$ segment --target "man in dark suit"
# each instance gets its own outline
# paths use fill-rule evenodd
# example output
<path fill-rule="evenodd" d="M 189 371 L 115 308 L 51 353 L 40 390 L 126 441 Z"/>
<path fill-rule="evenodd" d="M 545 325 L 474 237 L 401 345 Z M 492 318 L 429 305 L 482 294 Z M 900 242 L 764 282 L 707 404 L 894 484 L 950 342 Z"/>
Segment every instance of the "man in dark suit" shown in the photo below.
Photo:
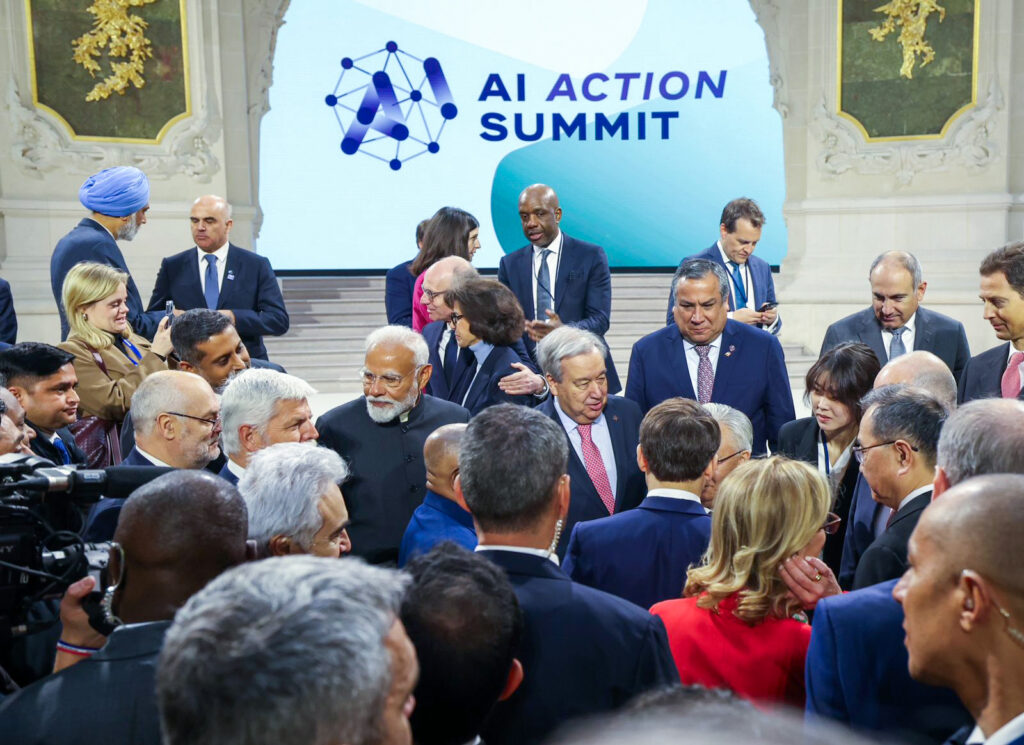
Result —
<path fill-rule="evenodd" d="M 320 445 L 334 449 L 350 464 L 351 474 L 344 488 L 351 521 L 350 530 L 354 554 L 372 563 L 396 563 L 404 531 L 415 509 L 422 503 L 427 488 L 423 451 L 424 441 L 437 428 L 447 424 L 469 421 L 469 412 L 461 406 L 421 393 L 432 373 L 428 351 L 422 336 L 402 326 L 386 326 L 371 333 L 366 340 L 366 355 L 362 375 L 364 396 L 328 411 L 316 423 Z"/>
<path fill-rule="evenodd" d="M 928 283 L 923 281 L 920 264 L 911 253 L 900 251 L 891 251 L 879 255 L 872 263 L 869 274 L 872 297 L 872 307 L 850 315 L 830 325 L 827 329 L 821 349 L 821 354 L 843 342 L 860 341 L 871 347 L 882 365 L 911 350 L 923 350 L 935 354 L 948 366 L 958 381 L 970 355 L 968 344 L 963 324 L 952 318 L 920 306 Z"/>
<path fill-rule="evenodd" d="M 125 505 L 115 538 L 119 545 L 111 548 L 109 564 L 114 590 L 109 616 L 116 628 L 107 642 L 84 622 L 81 628 L 65 625 L 61 644 L 86 659 L 42 680 L 5 700 L 0 712 L 5 738 L 13 742 L 83 743 L 117 742 L 159 745 L 161 737 L 155 685 L 156 661 L 175 611 L 217 574 L 250 558 L 246 543 L 248 527 L 244 502 L 233 486 L 210 474 L 177 472 L 163 475 L 135 491 Z M 42 711 L 62 712 L 60 716 L 39 716 Z"/>
<path fill-rule="evenodd" d="M 752 254 L 760 240 L 765 218 L 754 199 L 738 198 L 725 205 L 720 220 L 720 239 L 706 250 L 688 257 L 706 259 L 721 266 L 729 278 L 729 318 L 742 323 L 750 324 L 777 334 L 781 328 L 781 320 L 776 309 L 776 298 L 770 264 Z M 673 310 L 675 303 L 675 283 L 670 292 L 666 324 L 671 325 L 674 319 Z"/>
<path fill-rule="evenodd" d="M 992 326 L 998 338 L 1008 342 L 969 359 L 960 381 L 958 399 L 960 403 L 986 397 L 1020 398 L 1024 392 L 1022 385 L 1021 364 L 1024 360 L 1024 241 L 1009 244 L 990 253 L 981 264 L 980 296 L 984 303 L 984 317 Z"/>
<path fill-rule="evenodd" d="M 721 440 L 720 429 L 716 421 L 694 401 L 676 398 L 658 404 L 646 415 L 641 426 L 637 459 L 646 476 L 648 495 L 637 509 L 598 520 L 577 524 L 571 534 L 564 569 L 574 581 L 612 593 L 646 609 L 661 601 L 680 597 L 689 566 L 698 564 L 708 545 L 712 522 L 700 500 L 705 482 L 714 477 L 714 459 Z"/>
<path fill-rule="evenodd" d="M 106 169 L 86 179 L 79 191 L 79 200 L 90 212 L 89 217 L 82 219 L 76 227 L 58 242 L 51 257 L 50 266 L 51 287 L 60 315 L 62 340 L 66 338 L 69 330 L 62 303 L 62 289 L 65 277 L 73 266 L 84 261 L 96 262 L 112 266 L 129 275 L 127 286 L 128 321 L 135 332 L 147 338 L 152 339 L 162 315 L 144 313 L 141 297 L 120 249 L 117 240 L 132 241 L 140 227 L 146 223 L 146 213 L 149 208 L 149 183 L 144 173 L 137 168 L 123 166 Z"/>
<path fill-rule="evenodd" d="M 541 413 L 523 406 L 497 405 L 484 410 L 471 421 L 462 445 L 457 489 L 472 512 L 483 553 L 508 573 L 526 620 L 520 657 L 526 675 L 520 688 L 507 700 L 497 704 L 481 735 L 489 745 L 532 745 L 545 739 L 565 720 L 616 709 L 647 689 L 678 683 L 663 624 L 646 611 L 610 594 L 574 583 L 558 566 L 555 548 L 569 509 L 568 445 L 562 428 Z"/>
<path fill-rule="evenodd" d="M 410 268 L 415 259 L 410 259 L 399 264 L 389 270 L 385 276 L 385 308 L 389 325 L 403 325 L 411 328 L 413 323 L 413 310 L 412 306 L 414 290 L 417 277 L 411 273 Z M 418 224 L 416 230 L 416 242 L 418 250 L 422 250 L 423 238 L 426 226 L 431 220 L 425 219 Z"/>
<path fill-rule="evenodd" d="M 675 323 L 646 336 L 635 343 L 631 355 L 625 396 L 638 403 L 644 412 L 665 399 L 676 396 L 697 400 L 702 403 L 713 402 L 728 404 L 747 415 L 754 427 L 753 456 L 764 454 L 769 446 L 774 451 L 780 426 L 796 417 L 781 344 L 772 335 L 741 322 L 727 319 L 728 276 L 719 264 L 706 259 L 687 259 L 680 265 L 673 280 L 677 303 L 673 310 Z"/>
<path fill-rule="evenodd" d="M 900 576 L 907 567 L 907 540 L 931 499 L 937 449 L 941 429 L 949 412 L 938 399 L 925 391 L 898 385 L 873 389 L 862 401 L 864 410 L 857 439 L 853 449 L 874 499 L 892 509 L 885 531 L 870 544 L 857 565 L 853 586 L 857 589 Z"/>
<path fill-rule="evenodd" d="M 194 308 L 214 309 L 228 317 L 236 328 L 252 357 L 267 359 L 267 352 L 261 337 L 282 335 L 288 330 L 290 321 L 276 277 L 268 259 L 229 243 L 229 234 L 232 224 L 230 205 L 221 197 L 208 195 L 199 198 L 193 205 L 190 216 L 192 235 L 196 247 L 163 259 L 149 305 L 149 311 L 158 313 L 164 310 L 167 301 L 174 301 L 176 313 Z"/>
<path fill-rule="evenodd" d="M 524 234 L 530 244 L 502 257 L 499 264 L 498 279 L 512 289 L 524 311 L 527 321 L 524 341 L 530 354 L 536 359 L 535 345 L 548 333 L 564 323 L 592 332 L 603 338 L 609 327 L 611 308 L 611 281 L 607 258 L 601 246 L 575 239 L 561 232 L 559 225 L 562 214 L 557 195 L 550 186 L 535 184 L 525 189 L 519 197 L 519 212 Z M 614 394 L 622 389 L 612 360 L 609 353 L 606 357 L 609 391 Z"/>
<path fill-rule="evenodd" d="M 537 346 L 537 353 L 553 396 L 541 404 L 538 410 L 556 422 L 565 433 L 571 449 L 568 469 L 572 499 L 563 532 L 568 536 L 578 522 L 605 517 L 639 506 L 646 492 L 644 478 L 637 463 L 636 452 L 642 415 L 637 405 L 628 399 L 607 395 L 609 387 L 606 368 L 606 348 L 601 338 L 595 334 L 572 327 L 559 327 L 546 336 Z M 564 558 L 568 540 L 558 545 L 559 556 Z"/>
<path fill-rule="evenodd" d="M 6 280 L 0 278 L 0 342 L 10 345 L 15 345 L 18 327 L 10 285 Z"/>

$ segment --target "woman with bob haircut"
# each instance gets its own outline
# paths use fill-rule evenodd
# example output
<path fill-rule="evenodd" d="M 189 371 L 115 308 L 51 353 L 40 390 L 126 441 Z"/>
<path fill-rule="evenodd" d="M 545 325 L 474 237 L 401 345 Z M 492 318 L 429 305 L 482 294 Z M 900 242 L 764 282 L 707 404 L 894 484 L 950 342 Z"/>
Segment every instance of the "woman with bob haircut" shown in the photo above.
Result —
<path fill-rule="evenodd" d="M 521 364 L 522 360 L 512 346 L 521 338 L 525 322 L 524 313 L 516 297 L 510 289 L 495 279 L 473 278 L 456 283 L 445 295 L 445 303 L 454 310 L 449 321 L 460 349 L 459 357 L 453 376 L 452 393 L 449 400 L 464 406 L 474 415 L 485 408 L 498 403 L 530 405 L 536 400 L 530 395 L 515 396 L 504 393 L 498 385 L 500 379 L 509 374 L 513 363 Z"/>
<path fill-rule="evenodd" d="M 716 499 L 709 547 L 700 566 L 689 569 L 682 598 L 658 603 L 650 611 L 664 621 L 670 647 L 683 684 L 728 689 L 745 698 L 765 704 L 781 703 L 803 708 L 805 698 L 804 665 L 812 628 L 801 617 L 801 603 L 791 595 L 779 572 L 784 561 L 795 556 L 817 556 L 823 546 L 831 494 L 827 479 L 810 465 L 778 456 L 744 463 L 723 481 Z"/>
<path fill-rule="evenodd" d="M 479 223 L 473 215 L 459 208 L 447 206 L 438 210 L 427 223 L 424 232 L 422 249 L 409 267 L 410 272 L 417 276 L 413 292 L 413 329 L 419 333 L 431 321 L 425 304 L 421 302 L 423 275 L 434 263 L 449 256 L 458 256 L 472 262 L 473 256 L 480 247 L 479 236 Z"/>
<path fill-rule="evenodd" d="M 870 347 L 860 342 L 848 342 L 829 349 L 811 366 L 805 377 L 805 401 L 811 406 L 812 416 L 788 422 L 780 429 L 777 454 L 807 462 L 828 478 L 833 494 L 831 510 L 841 521 L 827 538 L 822 558 L 835 575 L 839 574 L 845 536 L 845 529 L 860 468 L 851 452 L 863 413 L 860 401 L 871 389 L 880 367 L 877 357 Z"/>

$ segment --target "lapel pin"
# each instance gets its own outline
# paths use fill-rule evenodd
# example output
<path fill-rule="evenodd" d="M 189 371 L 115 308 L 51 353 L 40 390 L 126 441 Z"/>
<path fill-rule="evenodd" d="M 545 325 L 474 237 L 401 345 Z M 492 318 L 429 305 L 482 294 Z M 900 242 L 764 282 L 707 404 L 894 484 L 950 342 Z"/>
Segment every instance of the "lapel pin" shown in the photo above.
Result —
<path fill-rule="evenodd" d="M 729 357 L 735 351 L 735 347 L 734 345 L 730 345 L 728 350 L 725 354 L 726 357 Z"/>
<path fill-rule="evenodd" d="M 227 280 L 234 280 L 235 276 L 233 271 L 229 270 L 226 277 Z"/>

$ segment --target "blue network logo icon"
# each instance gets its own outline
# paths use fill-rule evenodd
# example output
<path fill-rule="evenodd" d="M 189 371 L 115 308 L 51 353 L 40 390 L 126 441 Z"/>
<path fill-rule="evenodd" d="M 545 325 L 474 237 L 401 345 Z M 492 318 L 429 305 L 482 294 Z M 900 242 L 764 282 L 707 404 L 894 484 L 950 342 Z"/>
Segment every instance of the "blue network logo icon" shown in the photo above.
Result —
<path fill-rule="evenodd" d="M 400 50 L 396 42 L 388 41 L 384 48 L 355 59 L 348 57 L 341 58 L 342 71 L 333 92 L 325 97 L 325 103 L 333 109 L 342 131 L 341 151 L 349 156 L 360 152 L 387 163 L 396 172 L 406 162 L 425 153 L 436 154 L 440 148 L 438 141 L 448 120 L 454 119 L 458 112 L 439 61 L 432 57 L 421 59 Z M 385 55 L 378 70 L 370 72 L 375 65 L 370 59 Z M 423 76 L 416 85 L 410 75 L 418 76 L 418 68 L 422 68 Z M 359 84 L 344 91 L 352 82 L 353 75 Z"/>

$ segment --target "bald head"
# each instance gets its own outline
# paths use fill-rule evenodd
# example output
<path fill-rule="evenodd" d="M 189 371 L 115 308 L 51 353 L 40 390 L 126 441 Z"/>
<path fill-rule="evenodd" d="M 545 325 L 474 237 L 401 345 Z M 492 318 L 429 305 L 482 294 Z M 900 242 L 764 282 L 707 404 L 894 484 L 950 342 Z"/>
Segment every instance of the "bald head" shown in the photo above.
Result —
<path fill-rule="evenodd" d="M 543 184 L 535 184 L 524 189 L 519 198 L 518 208 L 524 234 L 531 244 L 542 248 L 550 245 L 559 234 L 559 224 L 562 214 L 557 195 L 551 187 Z"/>
<path fill-rule="evenodd" d="M 458 458 L 462 440 L 468 425 L 459 423 L 442 426 L 429 435 L 424 444 L 424 458 L 427 474 L 427 487 L 442 496 L 454 500 L 454 478 L 458 471 Z"/>
<path fill-rule="evenodd" d="M 904 384 L 925 390 L 933 395 L 950 411 L 956 407 L 956 381 L 952 373 L 943 361 L 932 353 L 920 349 L 900 356 L 886 364 L 877 375 L 874 382 L 875 389 L 889 385 Z"/>
<path fill-rule="evenodd" d="M 228 243 L 228 236 L 233 223 L 231 218 L 232 210 L 230 204 L 222 197 L 213 194 L 200 197 L 194 202 L 190 214 L 192 236 L 196 246 L 206 253 L 213 253 Z"/>
<path fill-rule="evenodd" d="M 202 468 L 219 455 L 219 440 L 221 432 L 220 401 L 204 378 L 184 371 L 160 371 L 148 375 L 134 392 L 131 402 L 131 412 L 136 431 L 136 446 L 163 462 L 175 468 Z"/>
<path fill-rule="evenodd" d="M 424 274 L 422 285 L 423 293 L 420 298 L 420 302 L 426 306 L 429 317 L 433 321 L 447 321 L 450 317 L 452 310 L 444 303 L 444 296 L 453 286 L 457 282 L 466 278 L 479 276 L 468 260 L 458 256 L 449 256 L 439 260 L 429 267 Z"/>

